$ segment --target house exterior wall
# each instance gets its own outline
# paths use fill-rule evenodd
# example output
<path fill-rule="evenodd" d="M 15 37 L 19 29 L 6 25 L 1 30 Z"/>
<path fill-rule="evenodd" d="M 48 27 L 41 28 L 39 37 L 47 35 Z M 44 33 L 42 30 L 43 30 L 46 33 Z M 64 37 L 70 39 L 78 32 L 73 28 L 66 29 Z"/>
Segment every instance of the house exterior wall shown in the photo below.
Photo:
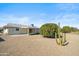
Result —
<path fill-rule="evenodd" d="M 3 34 L 8 34 L 8 29 L 7 28 L 3 30 Z"/>
<path fill-rule="evenodd" d="M 39 33 L 39 29 L 37 28 L 30 28 L 29 31 L 30 34 L 34 34 Z"/>
<path fill-rule="evenodd" d="M 8 28 L 8 34 L 26 34 L 27 32 L 28 31 L 24 28 Z M 15 29 L 20 29 L 18 31 Z"/>
<path fill-rule="evenodd" d="M 39 33 L 39 29 L 37 28 L 35 28 L 35 33 Z"/>
<path fill-rule="evenodd" d="M 13 27 L 15 28 L 11 27 L 13 28 L 5 28 L 3 32 L 3 34 L 13 34 L 11 35 L 16 34 L 26 34 L 35 33 L 39 33 L 39 30 L 36 28 L 31 28 L 32 32 L 31 30 L 31 33 L 29 28 L 17 28 Z M 20 30 L 17 30 L 18 29 Z"/>
<path fill-rule="evenodd" d="M 27 29 L 25 28 L 20 28 L 19 30 L 20 34 L 27 34 Z"/>
<path fill-rule="evenodd" d="M 20 31 L 16 31 L 16 28 L 8 28 L 8 34 L 20 34 Z"/>

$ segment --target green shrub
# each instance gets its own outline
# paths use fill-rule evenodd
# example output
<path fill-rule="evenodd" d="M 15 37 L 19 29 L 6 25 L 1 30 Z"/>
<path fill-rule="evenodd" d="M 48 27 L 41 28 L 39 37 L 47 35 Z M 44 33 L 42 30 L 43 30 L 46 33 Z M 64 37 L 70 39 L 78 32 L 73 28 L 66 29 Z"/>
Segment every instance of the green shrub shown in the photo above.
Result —
<path fill-rule="evenodd" d="M 3 31 L 3 29 L 0 29 L 0 33 L 4 32 Z"/>
<path fill-rule="evenodd" d="M 47 23 L 43 25 L 40 27 L 40 34 L 41 34 L 45 37 L 51 37 L 55 38 L 55 33 L 59 34 L 58 33 L 58 28 L 57 24 L 51 23 Z"/>
<path fill-rule="evenodd" d="M 71 31 L 74 32 L 78 32 L 79 30 L 78 28 L 72 27 L 71 26 Z"/>
<path fill-rule="evenodd" d="M 70 33 L 71 31 L 71 27 L 67 26 L 64 26 L 61 31 L 64 33 Z"/>

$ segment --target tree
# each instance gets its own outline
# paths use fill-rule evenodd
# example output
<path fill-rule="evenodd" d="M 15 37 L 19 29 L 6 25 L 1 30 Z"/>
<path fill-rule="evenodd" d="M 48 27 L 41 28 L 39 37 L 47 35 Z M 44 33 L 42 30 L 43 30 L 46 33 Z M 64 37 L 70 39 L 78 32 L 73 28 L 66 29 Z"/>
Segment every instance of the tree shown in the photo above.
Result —
<path fill-rule="evenodd" d="M 74 27 L 71 27 L 71 31 L 74 32 L 75 32 L 79 31 L 79 29 Z"/>
<path fill-rule="evenodd" d="M 64 26 L 61 31 L 64 33 L 70 33 L 71 32 L 71 28 L 68 26 Z"/>
<path fill-rule="evenodd" d="M 51 23 L 47 23 L 43 25 L 40 27 L 40 34 L 41 34 L 45 37 L 51 37 L 55 38 L 55 33 L 58 33 L 58 28 L 57 24 Z"/>
<path fill-rule="evenodd" d="M 4 32 L 3 31 L 3 29 L 0 29 L 0 33 Z"/>

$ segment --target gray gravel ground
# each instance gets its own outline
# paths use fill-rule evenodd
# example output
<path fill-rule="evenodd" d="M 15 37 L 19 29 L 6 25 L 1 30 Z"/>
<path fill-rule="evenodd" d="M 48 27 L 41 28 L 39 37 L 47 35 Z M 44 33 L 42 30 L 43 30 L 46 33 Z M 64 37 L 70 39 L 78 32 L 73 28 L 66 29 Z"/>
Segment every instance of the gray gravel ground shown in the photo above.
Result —
<path fill-rule="evenodd" d="M 72 55 L 77 56 L 79 56 L 79 35 L 77 34 L 67 34 L 67 42 L 68 40 L 69 44 L 65 46 L 60 46 L 56 44 L 56 40 L 51 38 L 44 38 L 40 35 L 29 35 L 31 36 L 25 35 L 10 35 L 2 36 L 3 40 L 4 39 L 6 40 L 2 42 L 0 42 L 0 55 L 15 56 L 74 56 Z"/>

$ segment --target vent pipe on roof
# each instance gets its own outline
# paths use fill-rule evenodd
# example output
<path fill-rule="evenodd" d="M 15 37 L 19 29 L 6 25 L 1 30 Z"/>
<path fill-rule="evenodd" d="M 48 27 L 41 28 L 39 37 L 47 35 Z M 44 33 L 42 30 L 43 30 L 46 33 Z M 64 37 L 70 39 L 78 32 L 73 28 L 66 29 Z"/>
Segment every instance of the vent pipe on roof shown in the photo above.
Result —
<path fill-rule="evenodd" d="M 34 24 L 31 24 L 32 27 L 34 27 Z"/>

